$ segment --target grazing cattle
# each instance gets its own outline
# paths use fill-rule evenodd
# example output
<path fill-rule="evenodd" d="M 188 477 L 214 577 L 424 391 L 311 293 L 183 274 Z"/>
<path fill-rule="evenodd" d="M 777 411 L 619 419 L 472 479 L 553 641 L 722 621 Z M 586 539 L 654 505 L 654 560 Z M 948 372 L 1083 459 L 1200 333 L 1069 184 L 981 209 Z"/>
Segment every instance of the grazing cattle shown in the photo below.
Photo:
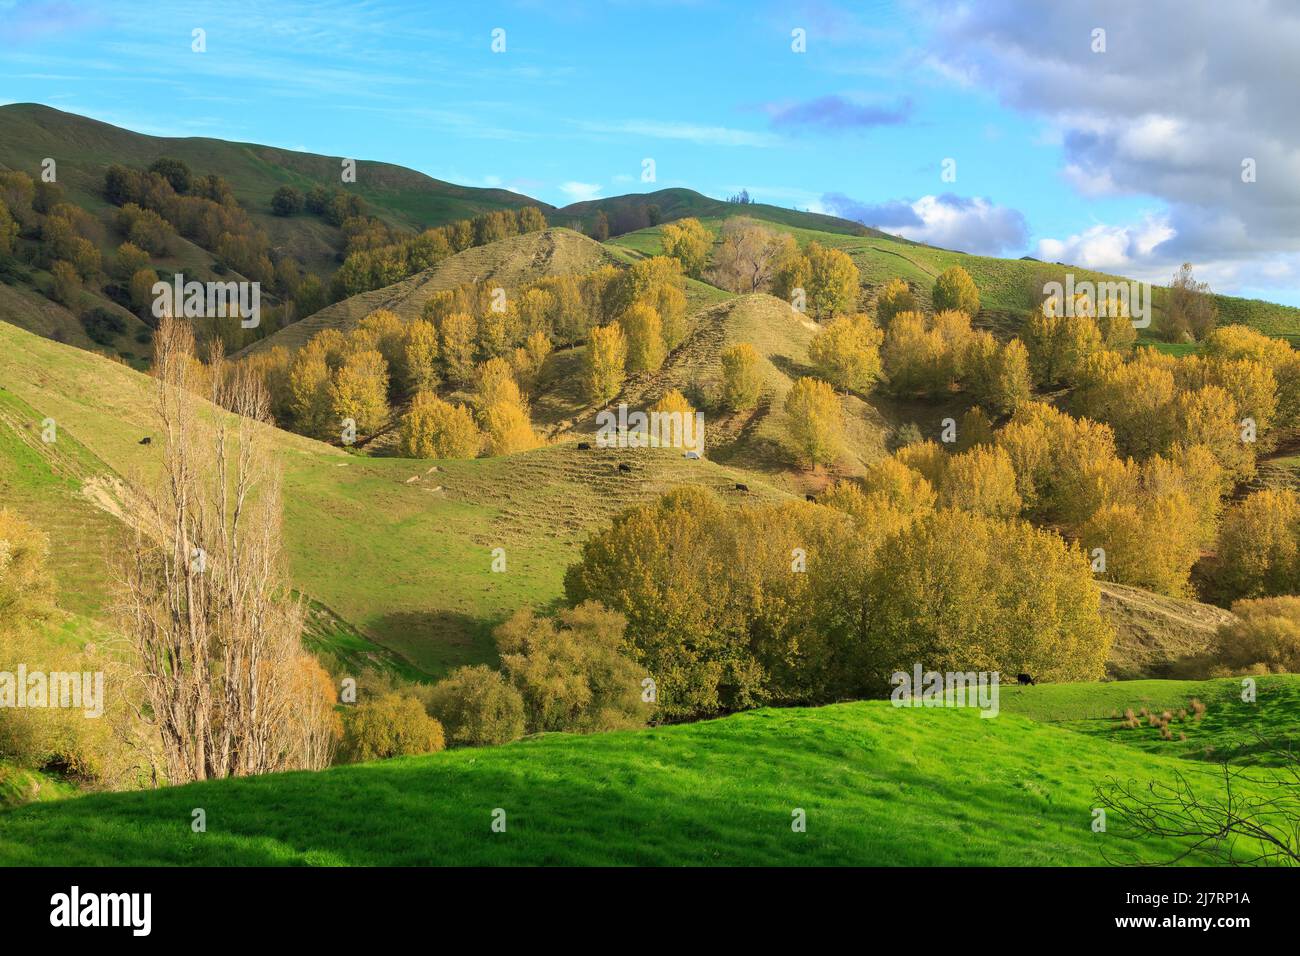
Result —
<path fill-rule="evenodd" d="M 590 450 L 591 446 L 589 442 L 579 442 L 577 446 L 577 450 Z"/>
<path fill-rule="evenodd" d="M 138 443 L 142 445 L 147 445 L 151 444 L 151 437 L 147 436 L 142 438 Z"/>
<path fill-rule="evenodd" d="M 1026 673 L 1021 673 L 1017 675 L 1017 682 L 1021 685 L 1035 685 L 1036 683 L 1032 676 Z"/>
<path fill-rule="evenodd" d="M 750 491 L 747 485 L 742 483 L 735 483 L 734 487 L 736 491 L 746 492 Z"/>
<path fill-rule="evenodd" d="M 618 463 L 618 471 L 625 473 L 629 473 L 633 470 L 630 465 L 626 463 Z"/>
<path fill-rule="evenodd" d="M 816 496 L 812 494 L 806 494 L 804 499 L 808 502 L 816 502 Z"/>

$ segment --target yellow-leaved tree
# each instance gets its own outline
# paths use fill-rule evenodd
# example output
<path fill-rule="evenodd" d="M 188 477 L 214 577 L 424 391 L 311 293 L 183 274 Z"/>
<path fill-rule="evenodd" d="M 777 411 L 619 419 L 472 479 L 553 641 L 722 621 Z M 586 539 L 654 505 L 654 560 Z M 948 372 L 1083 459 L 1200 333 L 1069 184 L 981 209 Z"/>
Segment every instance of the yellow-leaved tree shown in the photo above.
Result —
<path fill-rule="evenodd" d="M 797 456 L 814 468 L 832 463 L 839 454 L 843 439 L 843 415 L 839 400 L 828 383 L 811 377 L 800 377 L 791 388 L 785 400 L 784 409 L 787 415 L 789 436 Z"/>
<path fill-rule="evenodd" d="M 390 411 L 388 403 L 388 369 L 383 357 L 377 350 L 367 349 L 349 354 L 331 382 L 329 392 L 334 423 L 340 427 L 347 419 L 355 422 L 357 433 L 363 435 L 375 433 L 386 424 Z"/>
<path fill-rule="evenodd" d="M 592 404 L 605 405 L 618 394 L 626 377 L 626 366 L 628 355 L 628 342 L 619 323 L 614 322 L 591 330 L 586 351 L 586 373 L 585 377 L 588 398 Z"/>
<path fill-rule="evenodd" d="M 838 317 L 826 324 L 812 340 L 808 349 L 809 358 L 820 376 L 838 388 L 860 392 L 870 391 L 881 372 L 880 344 L 883 340 L 883 332 L 864 314 Z"/>
<path fill-rule="evenodd" d="M 752 408 L 757 404 L 762 388 L 762 377 L 759 367 L 759 355 L 751 344 L 743 342 L 728 347 L 720 355 L 723 372 L 723 403 L 736 412 Z"/>
<path fill-rule="evenodd" d="M 712 244 L 712 235 L 696 218 L 685 218 L 663 226 L 661 232 L 661 238 L 664 254 L 679 261 L 683 271 L 687 276 L 698 277 L 707 263 L 709 251 Z"/>
<path fill-rule="evenodd" d="M 978 288 L 968 272 L 960 267 L 954 266 L 946 270 L 937 277 L 932 292 L 932 305 L 936 312 L 950 309 L 962 312 L 969 316 L 975 316 L 979 313 L 980 301 Z"/>
<path fill-rule="evenodd" d="M 469 408 L 463 405 L 454 405 L 441 399 L 431 392 L 423 391 L 417 393 L 402 421 L 402 451 L 407 457 L 418 458 L 454 459 L 476 457 L 483 445 L 483 437 Z"/>
<path fill-rule="evenodd" d="M 627 370 L 631 373 L 654 371 L 661 366 L 666 355 L 660 316 L 654 308 L 638 301 L 623 312 L 618 321 L 626 338 L 627 346 Z"/>

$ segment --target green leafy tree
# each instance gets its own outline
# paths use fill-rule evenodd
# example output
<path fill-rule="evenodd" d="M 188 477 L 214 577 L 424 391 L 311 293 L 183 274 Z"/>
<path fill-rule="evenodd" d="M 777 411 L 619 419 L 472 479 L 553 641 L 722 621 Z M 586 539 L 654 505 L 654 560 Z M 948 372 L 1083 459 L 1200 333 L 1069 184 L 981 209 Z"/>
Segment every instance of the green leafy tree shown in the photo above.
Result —
<path fill-rule="evenodd" d="M 445 730 L 447 741 L 451 746 L 484 746 L 504 744 L 521 737 L 525 731 L 523 698 L 501 673 L 482 664 L 458 668 L 431 689 L 427 706 L 429 713 L 441 723 Z"/>
<path fill-rule="evenodd" d="M 978 315 L 980 304 L 979 290 L 971 276 L 962 267 L 954 266 L 941 273 L 937 278 L 932 291 L 932 306 L 937 311 L 950 309 L 962 312 L 971 317 Z"/>

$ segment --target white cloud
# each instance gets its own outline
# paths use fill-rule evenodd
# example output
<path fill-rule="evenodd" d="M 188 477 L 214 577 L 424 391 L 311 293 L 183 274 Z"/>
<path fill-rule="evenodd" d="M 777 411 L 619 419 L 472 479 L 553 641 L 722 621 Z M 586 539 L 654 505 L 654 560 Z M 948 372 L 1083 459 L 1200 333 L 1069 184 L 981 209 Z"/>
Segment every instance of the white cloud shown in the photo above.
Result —
<path fill-rule="evenodd" d="M 559 190 L 573 202 L 582 202 L 597 199 L 602 188 L 601 185 L 574 181 L 568 181 L 559 185 Z"/>
<path fill-rule="evenodd" d="M 1300 7 L 1288 0 L 1254 0 L 1250 3 L 1189 3 L 1184 0 L 1055 0 L 1051 3 L 993 0 L 955 6 L 935 0 L 916 0 L 934 32 L 933 56 L 946 65 L 956 84 L 976 78 L 978 88 L 991 91 L 1005 104 L 1043 119 L 1052 138 L 1059 132 L 1063 179 L 1084 195 L 1153 197 L 1166 205 L 1157 222 L 1095 226 L 1067 238 L 1042 240 L 1058 257 L 1168 275 L 1185 260 L 1202 272 L 1251 289 L 1295 274 L 1290 264 L 1300 250 L 1300 131 L 1294 97 L 1284 92 L 1300 86 Z M 1242 182 L 1242 161 L 1248 157 L 1257 161 L 1257 181 Z M 1092 30 L 1100 26 L 1106 30 L 1106 52 L 1092 52 Z"/>
<path fill-rule="evenodd" d="M 915 200 L 894 200 L 873 204 L 859 202 L 839 194 L 827 194 L 822 201 L 831 213 L 919 242 L 974 254 L 999 255 L 1009 251 L 1021 251 L 1027 241 L 1028 229 L 1023 215 L 1016 209 L 995 204 L 982 197 L 963 197 L 952 194 L 927 195 Z"/>
<path fill-rule="evenodd" d="M 1174 231 L 1165 218 L 1149 217 L 1140 223 L 1130 226 L 1097 224 L 1082 232 L 1062 240 L 1047 238 L 1039 240 L 1035 256 L 1046 261 L 1061 262 L 1095 270 L 1128 274 L 1146 265 L 1156 247 L 1174 236 Z"/>
<path fill-rule="evenodd" d="M 776 145 L 781 140 L 772 134 L 718 126 L 706 126 L 681 122 L 668 122 L 644 120 L 630 120 L 611 123 L 591 121 L 577 121 L 576 126 L 589 132 L 643 137 L 648 138 L 690 141 L 699 145 L 766 147 Z"/>

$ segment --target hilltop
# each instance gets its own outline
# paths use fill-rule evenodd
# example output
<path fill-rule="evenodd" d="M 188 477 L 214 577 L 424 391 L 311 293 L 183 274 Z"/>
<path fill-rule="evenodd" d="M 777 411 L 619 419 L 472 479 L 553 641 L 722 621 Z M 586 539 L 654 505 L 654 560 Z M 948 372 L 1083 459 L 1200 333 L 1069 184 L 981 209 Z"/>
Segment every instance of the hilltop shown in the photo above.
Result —
<path fill-rule="evenodd" d="M 634 226 L 654 206 L 660 224 L 683 218 L 717 219 L 740 215 L 789 226 L 838 234 L 883 237 L 887 234 L 857 222 L 829 215 L 798 210 L 760 203 L 738 203 L 714 199 L 687 188 L 669 188 L 653 192 L 632 194 L 574 203 L 549 213 L 552 222 L 590 232 L 600 212 L 604 212 L 616 234 L 630 230 L 618 228 L 622 225 Z"/>
<path fill-rule="evenodd" d="M 305 189 L 317 184 L 341 185 L 341 157 L 206 137 L 163 137 L 143 134 L 40 104 L 24 103 L 0 106 L 0 167 L 38 174 L 44 157 L 57 160 L 58 181 L 76 202 L 91 209 L 108 208 L 102 193 L 104 171 L 113 163 L 144 167 L 163 156 L 184 160 L 197 174 L 218 174 L 229 183 L 236 198 L 277 243 L 290 242 L 307 227 L 318 234 L 300 244 L 313 247 L 330 236 L 331 226 L 274 216 L 269 209 L 274 190 L 285 184 Z M 350 187 L 362 196 L 378 217 L 395 226 L 418 229 L 501 209 L 533 205 L 549 211 L 550 205 L 507 190 L 459 186 L 398 165 L 353 156 L 357 161 L 357 180 Z"/>
<path fill-rule="evenodd" d="M 475 281 L 496 283 L 509 290 L 547 276 L 574 274 L 591 271 L 605 264 L 626 263 L 626 256 L 570 229 L 551 228 L 524 234 L 464 250 L 396 284 L 343 299 L 251 345 L 249 352 L 280 346 L 296 349 L 322 329 L 331 328 L 347 331 L 373 310 L 388 309 L 406 321 L 421 316 L 424 304 L 433 293 Z"/>

